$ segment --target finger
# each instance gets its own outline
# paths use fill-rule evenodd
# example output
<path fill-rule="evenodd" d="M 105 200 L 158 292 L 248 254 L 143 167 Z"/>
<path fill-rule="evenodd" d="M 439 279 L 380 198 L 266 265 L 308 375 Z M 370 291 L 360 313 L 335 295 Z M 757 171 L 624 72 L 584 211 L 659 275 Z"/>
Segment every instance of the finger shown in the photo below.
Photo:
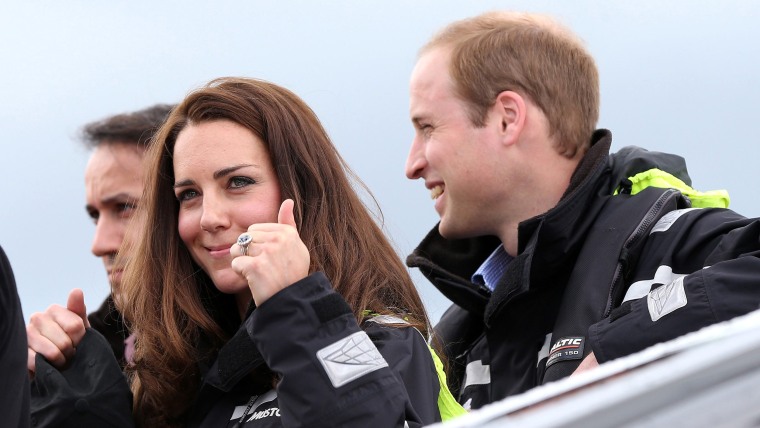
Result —
<path fill-rule="evenodd" d="M 35 372 L 36 368 L 35 360 L 36 356 L 36 352 L 35 352 L 30 348 L 28 348 L 28 356 L 27 363 L 28 371 L 30 372 L 30 376 L 33 376 Z"/>
<path fill-rule="evenodd" d="M 69 358 L 73 357 L 75 351 L 67 335 L 61 329 L 54 333 L 40 331 L 45 326 L 52 326 L 52 324 L 46 323 L 39 320 L 41 314 L 33 314 L 30 325 L 27 328 L 27 338 L 29 351 L 34 354 L 38 353 L 47 359 L 50 363 L 56 367 L 62 367 Z M 30 355 L 31 359 L 28 363 L 28 367 L 33 371 L 34 363 L 34 355 Z M 54 337 L 55 342 L 49 338 Z M 47 330 L 57 330 L 54 328 Z"/>
<path fill-rule="evenodd" d="M 87 318 L 87 313 L 86 306 L 84 300 L 83 291 L 80 289 L 73 289 L 70 293 L 68 297 L 67 304 L 67 309 L 81 317 L 83 321 L 85 328 L 91 327 Z"/>
<path fill-rule="evenodd" d="M 60 368 L 64 367 L 71 358 L 73 358 L 73 355 L 68 357 L 55 345 L 51 342 L 43 339 L 44 340 L 34 340 L 30 341 L 30 347 L 28 348 L 29 356 L 28 366 L 33 372 L 35 367 L 34 359 L 36 354 L 40 354 L 55 367 Z"/>
<path fill-rule="evenodd" d="M 230 248 L 230 254 L 232 255 L 233 259 L 239 257 L 249 256 L 251 249 L 251 245 L 253 245 L 253 239 L 251 233 L 245 232 L 240 234 L 236 241 Z M 248 242 L 244 247 L 240 245 L 241 242 Z"/>
<path fill-rule="evenodd" d="M 27 328 L 27 336 L 30 341 L 38 336 L 46 343 L 50 343 L 60 350 L 67 357 L 73 356 L 76 347 L 81 340 L 85 333 L 85 329 L 84 324 L 80 316 L 67 309 L 57 305 L 53 305 L 44 312 L 31 314 L 30 323 Z M 38 352 L 41 350 L 34 349 Z M 29 346 L 32 346 L 31 341 Z"/>
<path fill-rule="evenodd" d="M 294 209 L 294 201 L 291 199 L 286 199 L 281 205 L 278 215 L 278 224 L 285 224 L 293 227 L 297 229 L 293 211 Z"/>
<path fill-rule="evenodd" d="M 599 365 L 594 353 L 592 352 L 584 358 L 580 364 L 576 369 L 570 376 L 593 369 Z"/>
<path fill-rule="evenodd" d="M 35 313 L 30 317 L 30 323 L 27 329 L 27 335 L 30 340 L 36 334 L 43 337 L 57 347 L 67 356 L 73 356 L 75 348 L 84 336 L 86 331 L 84 321 L 80 315 L 66 308 L 56 305 L 51 305 L 45 312 Z"/>
<path fill-rule="evenodd" d="M 261 242 L 263 236 L 257 236 L 258 232 L 264 234 L 271 232 L 280 232 L 284 230 L 293 228 L 293 226 L 291 225 L 276 223 L 257 223 L 249 226 L 247 232 L 251 236 L 254 243 Z"/>
<path fill-rule="evenodd" d="M 248 282 L 255 304 L 259 306 L 278 290 L 284 287 L 275 288 L 265 285 L 266 281 L 260 281 L 261 277 L 258 273 L 265 269 L 267 265 L 266 261 L 253 257 L 240 257 L 232 260 L 232 269 Z"/>

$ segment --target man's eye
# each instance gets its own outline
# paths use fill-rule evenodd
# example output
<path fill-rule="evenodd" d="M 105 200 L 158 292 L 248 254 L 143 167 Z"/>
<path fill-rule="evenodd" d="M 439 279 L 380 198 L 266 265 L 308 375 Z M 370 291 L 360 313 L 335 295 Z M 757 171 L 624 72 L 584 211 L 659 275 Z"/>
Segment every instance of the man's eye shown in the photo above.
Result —
<path fill-rule="evenodd" d="M 229 182 L 229 188 L 242 188 L 250 185 L 255 184 L 255 181 L 250 178 L 246 177 L 235 176 L 237 177 L 232 177 Z"/>
<path fill-rule="evenodd" d="M 198 196 L 198 192 L 194 190 L 186 190 L 179 192 L 176 196 L 177 200 L 181 203 L 187 201 L 188 201 Z"/>
<path fill-rule="evenodd" d="M 97 224 L 99 217 L 99 212 L 95 210 L 88 210 L 88 215 L 95 225 L 96 224 Z"/>
<path fill-rule="evenodd" d="M 126 203 L 121 203 L 117 205 L 117 211 L 121 214 L 129 214 L 136 209 L 136 205 L 137 204 L 128 202 Z"/>

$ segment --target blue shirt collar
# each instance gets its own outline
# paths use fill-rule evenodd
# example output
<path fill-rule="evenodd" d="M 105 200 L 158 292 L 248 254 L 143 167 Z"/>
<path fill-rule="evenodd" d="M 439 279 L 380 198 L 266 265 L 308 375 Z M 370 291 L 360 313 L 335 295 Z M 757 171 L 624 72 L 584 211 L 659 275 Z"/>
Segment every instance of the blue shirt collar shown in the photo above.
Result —
<path fill-rule="evenodd" d="M 503 245 L 499 245 L 474 273 L 471 278 L 472 282 L 483 285 L 492 291 L 494 290 L 496 285 L 506 270 L 507 265 L 513 258 L 504 249 Z"/>

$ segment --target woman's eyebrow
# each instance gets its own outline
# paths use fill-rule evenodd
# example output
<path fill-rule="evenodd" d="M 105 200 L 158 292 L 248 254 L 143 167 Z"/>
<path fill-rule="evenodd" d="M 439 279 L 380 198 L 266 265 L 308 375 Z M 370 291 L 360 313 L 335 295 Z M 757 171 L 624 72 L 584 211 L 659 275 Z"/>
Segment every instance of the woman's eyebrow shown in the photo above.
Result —
<path fill-rule="evenodd" d="M 239 164 L 241 165 L 237 165 L 225 168 L 218 170 L 213 173 L 213 178 L 216 179 L 223 177 L 239 169 L 246 167 L 256 167 L 256 165 L 248 164 Z"/>
<path fill-rule="evenodd" d="M 228 175 L 242 168 L 251 167 L 257 168 L 260 166 L 253 164 L 242 164 L 224 168 L 218 170 L 213 173 L 213 177 L 215 180 Z M 186 179 L 175 183 L 173 186 L 175 188 L 189 186 L 195 184 L 194 180 L 190 179 Z"/>

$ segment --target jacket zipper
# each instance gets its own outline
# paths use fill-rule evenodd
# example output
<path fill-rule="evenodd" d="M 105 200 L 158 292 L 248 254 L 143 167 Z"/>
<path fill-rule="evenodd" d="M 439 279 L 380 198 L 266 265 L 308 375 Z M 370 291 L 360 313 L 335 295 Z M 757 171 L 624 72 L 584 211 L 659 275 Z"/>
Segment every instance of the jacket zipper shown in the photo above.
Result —
<path fill-rule="evenodd" d="M 602 318 L 607 318 L 610 314 L 613 308 L 613 297 L 616 293 L 618 287 L 621 286 L 624 267 L 622 262 L 627 259 L 627 255 L 628 249 L 632 247 L 641 237 L 646 235 L 653 221 L 659 214 L 667 202 L 677 191 L 673 189 L 667 189 L 655 202 L 634 231 L 627 239 L 624 244 L 621 256 L 616 267 L 609 293 L 606 307 Z"/>
<path fill-rule="evenodd" d="M 244 412 L 240 419 L 238 421 L 236 425 L 238 427 L 243 427 L 245 423 L 245 419 L 247 418 L 250 411 L 254 403 L 259 396 L 257 395 L 253 395 L 250 399 Z"/>

